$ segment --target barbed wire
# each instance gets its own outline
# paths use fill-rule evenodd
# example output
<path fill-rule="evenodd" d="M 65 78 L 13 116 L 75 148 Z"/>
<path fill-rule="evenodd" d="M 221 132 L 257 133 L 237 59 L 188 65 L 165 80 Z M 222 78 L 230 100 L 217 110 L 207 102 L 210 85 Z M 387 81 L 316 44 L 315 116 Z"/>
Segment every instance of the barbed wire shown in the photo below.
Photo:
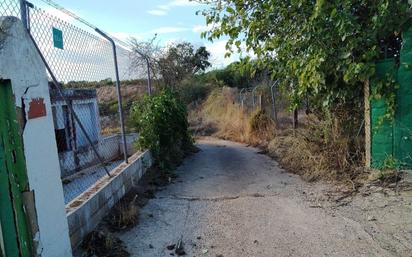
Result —
<path fill-rule="evenodd" d="M 94 30 L 98 29 L 98 27 L 68 10 L 51 0 L 40 0 L 40 1 L 57 9 L 63 13 L 83 24 Z M 132 50 L 133 46 L 128 43 L 123 41 L 123 40 L 117 38 L 102 30 L 101 31 L 110 36 L 118 45 L 130 51 Z"/>

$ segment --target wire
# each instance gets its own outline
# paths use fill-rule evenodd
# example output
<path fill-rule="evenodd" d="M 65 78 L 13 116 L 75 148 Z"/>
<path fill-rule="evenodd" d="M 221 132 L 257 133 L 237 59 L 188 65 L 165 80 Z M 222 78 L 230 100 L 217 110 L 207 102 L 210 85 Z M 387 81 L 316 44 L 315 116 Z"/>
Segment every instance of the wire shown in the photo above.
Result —
<path fill-rule="evenodd" d="M 50 0 L 39 0 L 57 9 L 67 15 L 73 18 L 83 24 L 93 29 L 94 30 L 98 29 L 98 28 L 89 22 L 70 11 L 66 9 L 58 4 Z M 123 41 L 107 33 L 104 33 L 108 35 L 122 47 L 129 51 L 131 51 L 132 47 L 129 43 Z"/>

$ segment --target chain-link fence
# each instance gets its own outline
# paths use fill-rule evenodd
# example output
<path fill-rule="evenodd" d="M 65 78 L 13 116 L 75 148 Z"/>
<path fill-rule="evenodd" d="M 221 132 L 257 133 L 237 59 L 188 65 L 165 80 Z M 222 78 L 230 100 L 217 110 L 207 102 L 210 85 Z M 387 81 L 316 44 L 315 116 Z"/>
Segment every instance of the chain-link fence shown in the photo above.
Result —
<path fill-rule="evenodd" d="M 98 176 L 93 181 L 107 174 L 117 164 L 135 152 L 133 142 L 137 135 L 133 133 L 125 134 L 122 129 L 123 121 L 119 105 L 123 107 L 121 103 L 122 98 L 119 94 L 120 86 L 116 87 L 118 82 L 138 80 L 140 74 L 131 70 L 131 47 L 124 43 L 116 43 L 114 50 L 113 43 L 121 41 L 109 37 L 98 29 L 86 26 L 80 27 L 73 18 L 67 15 L 67 19 L 53 15 L 26 1 L 12 0 L 1 0 L 0 5 L 0 16 L 15 16 L 21 19 L 28 30 L 49 67 L 50 87 L 50 93 L 55 129 L 55 133 L 61 168 L 61 177 L 66 181 L 70 181 L 82 174 L 90 172 Z M 92 181 L 84 182 L 75 191 L 81 191 L 89 186 Z M 144 94 L 143 90 L 133 90 L 133 94 Z"/>
<path fill-rule="evenodd" d="M 247 111 L 251 112 L 255 111 L 259 109 L 264 110 L 266 114 L 270 116 L 276 123 L 279 128 L 287 128 L 293 126 L 293 112 L 290 111 L 290 100 L 286 92 L 285 92 L 279 88 L 279 81 L 273 82 L 263 83 L 253 87 L 239 89 L 239 94 L 238 101 L 239 105 Z"/>

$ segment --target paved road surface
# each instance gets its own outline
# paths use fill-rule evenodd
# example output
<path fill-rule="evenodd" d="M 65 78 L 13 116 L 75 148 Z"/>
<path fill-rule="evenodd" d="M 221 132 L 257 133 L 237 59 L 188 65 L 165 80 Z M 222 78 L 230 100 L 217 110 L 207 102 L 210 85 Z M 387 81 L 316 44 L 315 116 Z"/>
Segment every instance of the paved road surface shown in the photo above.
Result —
<path fill-rule="evenodd" d="M 239 144 L 220 140 L 199 141 L 200 152 L 188 158 L 177 171 L 178 177 L 174 183 L 156 194 L 156 198 L 151 200 L 141 211 L 140 224 L 133 229 L 120 235 L 133 257 L 158 257 L 171 256 L 166 247 L 182 238 L 187 256 L 259 257 L 292 256 L 337 256 L 341 257 L 366 256 L 392 256 L 379 246 L 360 224 L 336 213 L 332 214 L 324 209 L 313 206 L 301 197 L 307 185 L 296 176 L 283 172 L 276 162 L 264 155 L 258 153 L 257 149 Z"/>

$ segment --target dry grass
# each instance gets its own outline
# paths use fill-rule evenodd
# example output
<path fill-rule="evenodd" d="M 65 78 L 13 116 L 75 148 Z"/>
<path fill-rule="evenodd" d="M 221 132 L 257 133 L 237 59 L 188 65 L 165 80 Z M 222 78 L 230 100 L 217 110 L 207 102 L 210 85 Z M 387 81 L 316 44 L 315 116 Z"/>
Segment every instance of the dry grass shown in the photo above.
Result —
<path fill-rule="evenodd" d="M 348 129 L 347 124 L 354 122 L 350 120 L 350 115 L 339 114 L 340 119 L 334 118 L 330 115 L 309 115 L 301 118 L 304 122 L 300 129 L 295 130 L 283 127 L 276 128 L 275 124 L 269 116 L 262 110 L 258 110 L 252 113 L 247 113 L 236 103 L 237 91 L 229 88 L 223 88 L 212 92 L 200 108 L 190 114 L 190 122 L 197 125 L 195 131 L 202 131 L 204 135 L 211 135 L 230 140 L 259 146 L 265 149 L 271 156 L 275 158 L 289 171 L 302 175 L 305 180 L 312 181 L 321 179 L 339 181 L 353 185 L 353 180 L 357 179 L 363 172 L 363 147 L 364 142 L 358 137 L 349 133 L 353 128 Z"/>
<path fill-rule="evenodd" d="M 133 227 L 138 223 L 139 213 L 139 206 L 136 204 L 137 194 L 132 201 L 125 198 L 120 201 L 111 211 L 107 219 L 108 224 L 112 230 L 121 230 Z"/>
<path fill-rule="evenodd" d="M 106 230 L 101 230 L 97 231 L 94 231 L 87 236 L 82 243 L 82 247 L 84 251 L 82 257 L 129 257 L 130 255 L 126 250 L 121 240 L 119 239 L 113 234 Z"/>
<path fill-rule="evenodd" d="M 249 140 L 250 144 L 266 147 L 268 143 L 275 137 L 276 133 L 276 126 L 274 121 L 266 114 L 264 110 L 258 110 L 251 114 L 249 125 L 250 123 Z"/>
<path fill-rule="evenodd" d="M 196 123 L 204 130 L 212 132 L 216 136 L 221 138 L 245 143 L 249 143 L 249 137 L 250 139 L 249 130 L 250 132 L 249 115 L 235 102 L 236 91 L 229 88 L 224 88 L 222 89 L 214 90 L 209 96 L 199 110 L 192 112 L 189 118 L 191 121 Z"/>
<path fill-rule="evenodd" d="M 147 89 L 145 85 L 122 85 L 122 89 L 121 91 L 124 103 L 128 102 L 128 101 L 137 99 L 137 98 L 141 97 L 145 94 Z M 118 96 L 117 95 L 116 87 L 114 86 L 107 86 L 103 87 L 99 87 L 97 90 L 97 96 L 100 103 L 103 102 L 110 102 L 117 101 Z"/>
<path fill-rule="evenodd" d="M 321 120 L 312 115 L 307 117 L 307 127 L 296 130 L 286 130 L 279 134 L 269 143 L 268 150 L 271 155 L 277 158 L 282 165 L 289 170 L 302 176 L 305 180 L 314 181 L 319 179 L 347 181 L 348 182 L 356 178 L 362 172 L 359 168 L 363 162 L 362 156 L 361 143 L 356 141 L 353 137 L 347 135 L 342 131 L 342 127 L 338 119 L 326 120 Z"/>

